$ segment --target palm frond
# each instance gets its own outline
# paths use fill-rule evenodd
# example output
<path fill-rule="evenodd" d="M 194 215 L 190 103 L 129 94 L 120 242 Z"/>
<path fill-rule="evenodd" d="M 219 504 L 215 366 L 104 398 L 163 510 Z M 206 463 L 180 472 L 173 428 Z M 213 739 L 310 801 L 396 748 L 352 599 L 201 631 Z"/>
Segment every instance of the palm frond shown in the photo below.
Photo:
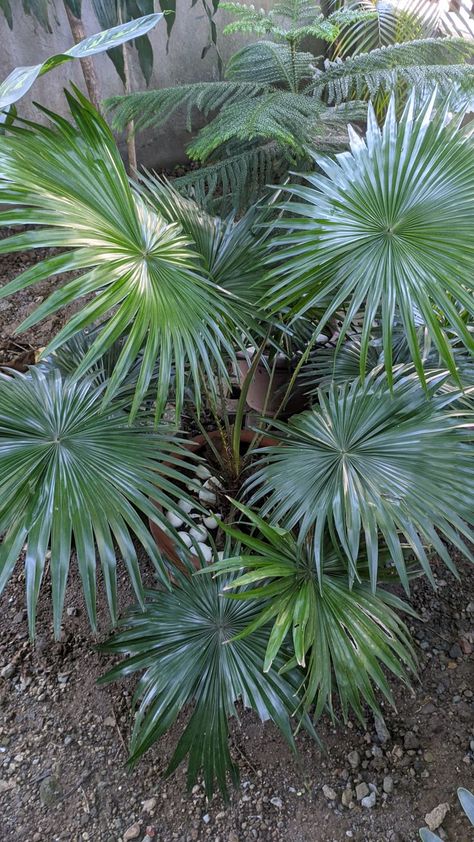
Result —
<path fill-rule="evenodd" d="M 143 672 L 133 699 L 137 711 L 130 744 L 130 760 L 132 764 L 169 730 L 186 704 L 192 705 L 187 722 L 166 771 L 169 775 L 189 755 L 187 782 L 190 789 L 202 771 L 207 794 L 211 796 L 216 781 L 224 797 L 228 797 L 228 775 L 237 784 L 238 770 L 229 750 L 229 717 L 238 717 L 236 702 L 255 711 L 262 721 L 273 720 L 295 752 L 290 719 L 295 707 L 295 694 L 302 676 L 294 670 L 283 677 L 277 672 L 282 660 L 264 675 L 262 670 L 267 637 L 262 628 L 244 640 L 234 639 L 256 616 L 260 606 L 223 600 L 217 583 L 209 577 L 190 579 L 176 573 L 178 585 L 169 593 L 148 590 L 145 609 L 135 608 L 120 622 L 121 630 L 101 648 L 107 652 L 125 655 L 125 659 L 102 678 L 103 683 L 127 677 L 138 671 Z M 302 722 L 314 736 L 314 732 L 307 718 Z"/>
<path fill-rule="evenodd" d="M 428 84 L 442 86 L 449 91 L 449 85 L 467 78 L 474 85 L 472 66 L 468 63 L 474 56 L 474 43 L 463 38 L 427 38 L 380 48 L 367 53 L 360 53 L 343 61 L 326 61 L 324 69 L 316 74 L 313 89 L 317 95 L 326 97 L 328 102 L 337 104 L 344 101 L 352 95 L 361 97 L 367 88 L 373 97 L 380 89 L 391 90 L 400 79 L 423 88 Z"/>
<path fill-rule="evenodd" d="M 0 185 L 0 201 L 16 207 L 0 214 L 0 223 L 43 226 L 0 241 L 0 253 L 40 247 L 62 247 L 61 255 L 42 260 L 2 288 L 2 298 L 54 274 L 70 270 L 88 270 L 56 291 L 23 322 L 19 329 L 26 329 L 74 300 L 95 292 L 94 298 L 70 319 L 44 352 L 51 353 L 77 332 L 109 317 L 80 366 L 79 377 L 123 334 L 129 334 L 105 393 L 106 401 L 116 392 L 140 351 L 144 352 L 131 412 L 133 417 L 148 390 L 158 355 L 160 363 L 156 397 L 157 417 L 161 415 L 169 394 L 171 370 L 175 373 L 176 418 L 182 406 L 185 377 L 189 375 L 198 395 L 202 375 L 215 368 L 227 379 L 227 360 L 235 358 L 235 346 L 240 344 L 252 321 L 249 307 L 213 282 L 204 268 L 198 249 L 183 232 L 178 223 L 169 223 L 154 209 L 152 201 L 130 183 L 110 129 L 83 97 L 68 97 L 76 128 L 57 115 L 50 115 L 55 128 L 35 126 L 12 131 L 0 137 L 0 157 L 3 179 Z"/>
<path fill-rule="evenodd" d="M 401 544 L 406 542 L 430 579 L 432 575 L 425 547 L 432 546 L 453 572 L 455 567 L 437 533 L 454 543 L 465 555 L 472 558 L 464 540 L 473 542 L 474 534 L 466 523 L 473 521 L 474 501 L 474 479 L 471 465 L 473 431 L 472 414 L 449 407 L 460 394 L 437 395 L 446 374 L 429 373 L 429 396 L 421 388 L 417 376 L 401 367 L 392 391 L 383 372 L 376 368 L 361 386 L 360 379 L 321 388 L 314 408 L 292 418 L 288 423 L 274 422 L 274 435 L 281 444 L 263 450 L 255 472 L 248 482 L 249 505 L 261 504 L 263 516 L 270 514 L 273 521 L 298 530 L 301 542 L 312 536 L 316 567 L 322 573 L 323 541 L 327 527 L 336 536 L 348 560 L 352 578 L 356 575 L 361 539 L 364 535 L 372 585 L 377 583 L 379 534 L 383 536 L 405 588 L 409 585 Z"/>
<path fill-rule="evenodd" d="M 472 233 L 474 226 L 474 171 L 473 138 L 459 128 L 459 120 L 449 116 L 449 104 L 433 112 L 434 96 L 414 116 L 414 94 L 397 124 L 393 98 L 382 132 L 379 128 L 372 108 L 369 104 L 367 137 L 364 142 L 351 130 L 351 151 L 337 156 L 336 160 L 317 159 L 324 173 L 305 176 L 306 185 L 287 189 L 295 199 L 285 204 L 286 215 L 280 224 L 291 230 L 274 241 L 281 246 L 269 259 L 278 264 L 273 273 L 274 283 L 266 299 L 275 312 L 287 306 L 293 316 L 300 315 L 333 296 L 318 327 L 319 332 L 344 303 L 346 310 L 341 336 L 346 334 L 356 313 L 363 309 L 361 371 L 364 371 L 372 321 L 381 313 L 384 361 L 389 377 L 392 369 L 391 350 L 395 314 L 403 322 L 415 367 L 423 381 L 423 366 L 416 340 L 416 312 L 422 318 L 443 363 L 456 379 L 456 372 L 447 335 L 447 329 L 472 353 L 474 349 L 472 333 L 453 302 L 464 308 L 470 320 L 474 314 L 473 294 L 474 252 Z"/>
<path fill-rule="evenodd" d="M 326 541 L 318 577 L 310 549 L 307 545 L 299 546 L 293 536 L 280 528 L 269 526 L 264 520 L 241 504 L 236 504 L 257 532 L 223 526 L 241 546 L 240 553 L 232 558 L 227 557 L 203 571 L 204 575 L 237 573 L 237 579 L 222 582 L 224 594 L 235 602 L 247 604 L 253 599 L 257 605 L 257 615 L 240 633 L 239 638 L 244 639 L 263 625 L 272 624 L 265 652 L 264 670 L 271 670 L 277 658 L 291 646 L 293 654 L 281 672 L 299 665 L 305 668 L 302 701 L 305 710 L 315 704 L 315 719 L 327 707 L 332 713 L 334 693 L 338 695 L 345 720 L 351 707 L 360 719 L 364 718 L 361 700 L 365 701 L 376 713 L 380 711 L 374 687 L 393 704 L 393 697 L 383 668 L 387 668 L 400 680 L 408 683 L 408 671 L 415 670 L 415 659 L 408 630 L 396 612 L 412 613 L 407 605 L 381 588 L 372 593 L 366 584 L 348 585 L 346 569 L 338 552 Z"/>
<path fill-rule="evenodd" d="M 91 627 L 96 627 L 96 566 L 100 559 L 111 619 L 115 623 L 117 611 L 116 549 L 118 545 L 138 600 L 143 603 L 143 592 L 138 561 L 131 537 L 135 536 L 147 552 L 163 585 L 168 586 L 166 566 L 141 518 L 140 513 L 169 528 L 169 524 L 152 500 L 169 510 L 183 494 L 177 481 L 186 479 L 178 470 L 186 451 L 166 432 L 156 433 L 143 426 L 131 427 L 121 401 L 110 405 L 106 412 L 101 411 L 103 386 L 86 379 L 80 382 L 63 376 L 58 369 L 45 373 L 35 366 L 26 374 L 0 375 L 0 532 L 3 536 L 0 552 L 0 592 L 4 588 L 15 568 L 21 550 L 26 541 L 25 571 L 30 634 L 34 637 L 36 606 L 49 549 L 55 635 L 59 636 L 72 547 L 74 546 Z"/>

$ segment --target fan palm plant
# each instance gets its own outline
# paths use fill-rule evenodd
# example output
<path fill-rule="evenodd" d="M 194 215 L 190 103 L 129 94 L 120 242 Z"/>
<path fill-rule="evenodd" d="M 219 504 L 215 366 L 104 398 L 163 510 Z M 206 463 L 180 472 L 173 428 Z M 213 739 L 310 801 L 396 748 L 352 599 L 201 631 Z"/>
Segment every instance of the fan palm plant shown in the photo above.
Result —
<path fill-rule="evenodd" d="M 422 319 L 446 369 L 458 377 L 449 339 L 454 335 L 472 355 L 474 342 L 468 323 L 474 314 L 474 252 L 471 235 L 474 225 L 474 171 L 473 138 L 449 112 L 449 104 L 435 110 L 433 95 L 416 114 L 414 93 L 398 122 L 393 98 L 382 131 L 379 127 L 370 103 L 366 141 L 351 132 L 351 150 L 332 159 L 319 157 L 320 172 L 305 176 L 306 185 L 287 188 L 292 200 L 283 205 L 282 235 L 274 240 L 280 247 L 269 259 L 277 263 L 266 301 L 275 313 L 286 307 L 294 317 L 299 317 L 332 297 L 317 328 L 321 329 L 344 306 L 345 314 L 340 333 L 341 343 L 357 314 L 363 309 L 361 338 L 360 371 L 364 374 L 374 319 L 380 316 L 385 367 L 391 380 L 394 321 L 401 319 L 413 361 L 420 378 L 424 380 L 423 362 L 417 337 L 417 322 Z"/>
<path fill-rule="evenodd" d="M 281 671 L 292 670 L 296 664 L 305 667 L 302 700 L 305 709 L 314 703 L 316 719 L 326 707 L 332 712 L 334 690 L 338 696 L 345 719 L 351 707 L 360 719 L 364 718 L 361 700 L 365 701 L 375 712 L 380 713 L 373 685 L 393 704 L 392 694 L 382 667 L 386 668 L 402 681 L 408 682 L 408 671 L 416 669 L 408 631 L 395 610 L 413 613 L 410 608 L 395 596 L 380 588 L 373 592 L 365 582 L 349 587 L 347 579 L 347 568 L 342 556 L 326 541 L 318 577 L 310 548 L 306 543 L 298 544 L 291 532 L 272 526 L 245 506 L 235 503 L 256 533 L 226 525 L 222 528 L 238 542 L 240 550 L 234 557 L 228 555 L 200 573 L 237 576 L 220 583 L 228 599 L 247 605 L 252 602 L 256 614 L 236 636 L 236 640 L 243 639 L 272 622 L 272 627 L 267 639 L 263 669 L 268 673 L 281 650 L 291 646 L 292 654 Z"/>
<path fill-rule="evenodd" d="M 224 33 L 251 32 L 266 38 L 244 47 L 230 58 L 222 81 L 196 83 L 111 98 L 107 103 L 114 111 L 114 126 L 121 129 L 132 119 L 138 131 L 150 125 L 161 126 L 181 107 L 186 107 L 188 124 L 191 130 L 193 110 L 211 118 L 192 140 L 187 149 L 189 156 L 204 166 L 176 181 L 179 190 L 190 191 L 202 201 L 209 201 L 219 194 L 239 208 L 254 199 L 269 182 L 285 175 L 289 167 L 311 167 L 307 147 L 332 149 L 346 145 L 345 125 L 348 119 L 363 119 L 364 112 L 352 99 L 356 96 L 390 90 L 401 80 L 422 90 L 435 83 L 443 91 L 451 90 L 455 80 L 474 90 L 474 75 L 469 60 L 474 54 L 474 43 L 459 37 L 417 39 L 331 62 L 318 69 L 320 58 L 301 48 L 303 40 L 309 36 L 332 45 L 347 25 L 369 25 L 376 14 L 371 5 L 338 9 L 325 18 L 312 0 L 285 0 L 275 4 L 269 12 L 240 3 L 221 3 L 221 7 L 236 16 L 236 20 L 224 29 Z M 330 106 L 346 103 L 343 109 Z"/>
<path fill-rule="evenodd" d="M 65 377 L 57 369 L 45 372 L 34 366 L 28 374 L 0 375 L 0 532 L 3 536 L 0 552 L 0 592 L 4 589 L 15 568 L 23 547 L 30 635 L 34 636 L 37 599 L 49 556 L 55 636 L 59 636 L 72 547 L 74 546 L 91 627 L 96 628 L 96 566 L 100 560 L 111 619 L 115 622 L 117 614 L 116 545 L 120 551 L 138 600 L 143 606 L 143 587 L 132 535 L 137 539 L 151 559 L 161 583 L 168 588 L 167 568 L 140 515 L 171 527 L 153 501 L 165 508 L 173 508 L 184 493 L 178 482 L 185 479 L 180 472 L 184 452 L 178 441 L 163 429 L 156 433 L 141 425 L 129 427 L 123 401 L 111 403 L 105 413 L 100 410 L 104 386 L 89 379 L 81 381 Z"/>
<path fill-rule="evenodd" d="M 312 540 L 316 568 L 320 579 L 323 574 L 324 541 L 328 530 L 340 544 L 348 562 L 350 584 L 361 576 L 357 566 L 363 537 L 372 587 L 376 586 L 379 564 L 379 535 L 383 536 L 404 586 L 408 591 L 408 579 L 403 550 L 405 542 L 421 564 L 427 576 L 433 580 L 425 545 L 432 546 L 454 573 L 455 568 L 438 533 L 454 543 L 466 555 L 471 557 L 463 537 L 472 542 L 474 535 L 464 521 L 471 521 L 474 508 L 474 480 L 471 462 L 473 429 L 471 412 L 448 408 L 460 393 L 435 394 L 447 375 L 431 373 L 428 382 L 428 395 L 421 387 L 417 378 L 401 367 L 391 390 L 385 376 L 375 369 L 362 385 L 358 379 L 339 385 L 334 384 L 320 389 L 317 402 L 312 409 L 292 417 L 288 423 L 275 422 L 275 436 L 281 444 L 262 449 L 261 459 L 248 483 L 251 504 L 260 503 L 263 516 L 270 513 L 273 521 L 298 530 L 301 541 Z"/>
<path fill-rule="evenodd" d="M 264 674 L 262 669 L 267 639 L 265 629 L 261 628 L 244 640 L 236 639 L 242 630 L 255 619 L 260 605 L 222 599 L 218 585 L 209 577 L 196 579 L 176 572 L 176 582 L 171 592 L 147 591 L 144 611 L 140 606 L 132 610 L 120 623 L 119 631 L 101 648 L 108 653 L 126 655 L 125 659 L 102 677 L 102 683 L 125 678 L 136 672 L 142 673 L 134 695 L 134 705 L 137 709 L 130 746 L 130 763 L 135 763 L 174 723 L 184 707 L 189 706 L 188 720 L 168 765 L 168 775 L 189 755 L 187 781 L 190 789 L 202 771 L 208 797 L 212 794 L 216 781 L 225 799 L 228 795 L 227 780 L 229 774 L 234 784 L 238 779 L 238 770 L 229 747 L 229 717 L 238 717 L 237 702 L 256 712 L 262 721 L 273 720 L 291 747 L 295 751 L 290 719 L 295 707 L 295 695 L 302 676 L 294 669 L 281 676 L 278 671 L 283 659 L 275 660 L 275 667 Z M 300 721 L 314 737 L 314 731 L 308 718 L 304 716 Z"/>
<path fill-rule="evenodd" d="M 77 370 L 79 376 L 95 363 L 120 336 L 127 336 L 105 392 L 106 401 L 113 397 L 142 350 L 141 363 L 131 414 L 136 414 L 160 359 L 156 398 L 159 418 L 169 396 L 170 372 L 174 371 L 174 397 L 179 418 L 187 376 L 199 397 L 202 376 L 207 376 L 211 385 L 213 369 L 226 380 L 229 360 L 235 359 L 235 348 L 253 342 L 249 334 L 255 312 L 232 291 L 261 278 L 252 228 L 254 216 L 237 223 L 215 221 L 178 201 L 173 191 L 150 180 L 144 185 L 130 183 L 109 127 L 78 92 L 68 100 L 76 125 L 48 112 L 53 127 L 30 125 L 12 129 L 0 138 L 1 202 L 15 207 L 0 213 L 0 224 L 41 226 L 1 240 L 0 253 L 47 247 L 61 247 L 61 253 L 38 262 L 1 289 L 2 298 L 61 272 L 74 270 L 82 273 L 52 293 L 19 327 L 24 330 L 76 299 L 90 296 L 82 308 L 51 341 L 44 354 L 52 353 L 80 330 L 100 322 L 102 326 Z"/>

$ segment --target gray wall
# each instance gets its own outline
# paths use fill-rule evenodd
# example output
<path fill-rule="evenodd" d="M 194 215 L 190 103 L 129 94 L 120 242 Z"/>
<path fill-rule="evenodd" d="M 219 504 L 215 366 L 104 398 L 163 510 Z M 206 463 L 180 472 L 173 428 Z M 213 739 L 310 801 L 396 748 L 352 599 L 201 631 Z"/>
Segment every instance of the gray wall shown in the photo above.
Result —
<path fill-rule="evenodd" d="M 162 20 L 150 34 L 154 52 L 154 69 L 149 88 L 163 87 L 200 80 L 218 79 L 216 52 L 211 48 L 204 59 L 200 58 L 202 49 L 209 41 L 208 21 L 200 1 L 191 9 L 191 0 L 177 0 L 177 13 L 167 52 L 166 24 Z M 0 11 L 0 81 L 17 66 L 35 64 L 55 53 L 60 53 L 72 45 L 72 38 L 62 0 L 55 0 L 56 15 L 51 15 L 53 33 L 46 33 L 33 18 L 24 14 L 21 0 L 10 0 L 14 13 L 13 32 L 9 28 L 3 15 Z M 183 115 L 179 113 L 161 130 L 149 131 L 137 137 L 137 151 L 140 162 L 148 166 L 164 166 L 185 160 L 184 148 L 190 137 L 186 130 Z M 37 101 L 55 111 L 66 114 L 63 90 L 71 81 L 85 91 L 84 81 L 79 61 L 71 61 L 59 67 L 37 80 L 32 89 L 18 104 L 18 111 L 22 116 L 38 118 L 32 102 Z M 94 59 L 104 97 L 122 92 L 121 82 L 110 59 L 105 55 L 97 55 Z M 86 34 L 92 34 L 100 29 L 88 0 L 83 0 L 83 17 Z M 220 36 L 219 47 L 224 60 L 244 41 L 236 37 Z M 135 90 L 144 89 L 145 83 L 134 57 L 133 78 Z M 219 31 L 229 18 L 224 12 L 217 12 L 216 19 Z M 263 0 L 259 5 L 268 7 L 272 0 Z M 159 11 L 158 0 L 154 4 Z"/>

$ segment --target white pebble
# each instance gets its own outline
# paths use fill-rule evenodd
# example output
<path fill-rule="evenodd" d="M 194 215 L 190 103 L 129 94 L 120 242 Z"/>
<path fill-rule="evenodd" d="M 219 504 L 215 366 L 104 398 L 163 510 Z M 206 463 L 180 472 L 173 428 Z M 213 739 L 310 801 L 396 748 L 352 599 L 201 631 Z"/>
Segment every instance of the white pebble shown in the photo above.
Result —
<path fill-rule="evenodd" d="M 182 512 L 187 513 L 191 512 L 192 508 L 193 508 L 193 504 L 187 500 L 183 498 L 178 501 L 178 507 Z"/>
<path fill-rule="evenodd" d="M 205 541 L 208 535 L 207 530 L 203 527 L 198 525 L 191 528 L 189 532 L 190 537 L 198 542 L 202 542 Z"/>
<path fill-rule="evenodd" d="M 188 533 L 184 531 L 179 531 L 178 535 L 182 542 L 189 548 L 192 544 L 192 539 Z"/>
<path fill-rule="evenodd" d="M 211 561 L 212 557 L 212 550 L 207 544 L 200 542 L 197 543 L 197 548 L 198 548 L 205 561 L 207 562 Z"/>
<path fill-rule="evenodd" d="M 195 472 L 196 476 L 204 480 L 210 477 L 211 477 L 211 473 L 207 467 L 203 464 L 199 464 Z"/>
<path fill-rule="evenodd" d="M 220 520 L 221 518 L 221 514 L 216 512 L 216 516 L 212 516 L 204 517 L 203 522 L 206 528 L 212 530 L 214 530 L 218 527 L 218 523 L 216 519 L 217 516 Z"/>
<path fill-rule="evenodd" d="M 215 492 L 210 491 L 208 488 L 202 487 L 199 492 L 199 500 L 204 503 L 215 504 L 217 500 Z"/>
<path fill-rule="evenodd" d="M 183 519 L 181 518 L 172 511 L 171 510 L 166 513 L 166 517 L 169 522 L 173 527 L 177 528 L 183 524 Z"/>
<path fill-rule="evenodd" d="M 223 489 L 223 485 L 217 477 L 212 476 L 204 482 L 203 487 L 205 489 L 213 489 L 211 490 L 219 489 Z"/>

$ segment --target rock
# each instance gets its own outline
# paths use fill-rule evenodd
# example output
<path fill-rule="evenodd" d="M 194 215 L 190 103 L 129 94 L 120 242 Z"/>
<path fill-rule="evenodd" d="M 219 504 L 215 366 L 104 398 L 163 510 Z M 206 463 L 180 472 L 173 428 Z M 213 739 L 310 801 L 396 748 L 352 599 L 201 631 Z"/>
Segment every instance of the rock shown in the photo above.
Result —
<path fill-rule="evenodd" d="M 385 776 L 383 780 L 383 790 L 386 794 L 390 794 L 393 792 L 394 784 L 393 778 L 390 776 Z"/>
<path fill-rule="evenodd" d="M 404 741 L 404 745 L 405 749 L 410 750 L 415 750 L 419 748 L 419 741 L 415 734 L 411 731 L 408 731 L 405 736 Z"/>
<path fill-rule="evenodd" d="M 49 806 L 58 801 L 61 795 L 61 788 L 59 780 L 54 776 L 49 776 L 41 781 L 39 789 L 39 795 L 41 803 L 45 806 Z"/>
<path fill-rule="evenodd" d="M 371 809 L 375 806 L 376 802 L 376 795 L 375 790 L 361 800 L 361 805 L 367 809 Z"/>
<path fill-rule="evenodd" d="M 465 638 L 461 638 L 460 643 L 460 647 L 463 653 L 463 654 L 468 655 L 472 653 L 472 644 Z"/>
<path fill-rule="evenodd" d="M 2 668 L 0 672 L 0 676 L 7 679 L 13 676 L 16 670 L 16 664 L 15 664 L 11 662 Z"/>
<path fill-rule="evenodd" d="M 353 802 L 354 794 L 352 789 L 350 788 L 346 788 L 343 792 L 341 798 L 341 802 L 343 806 L 349 808 L 350 804 Z"/>
<path fill-rule="evenodd" d="M 137 838 L 140 836 L 141 830 L 140 826 L 138 822 L 133 824 L 124 832 L 123 837 L 124 842 L 128 842 L 128 840 L 132 840 Z"/>
<path fill-rule="evenodd" d="M 337 795 L 334 789 L 327 785 L 323 785 L 322 791 L 326 799 L 331 801 L 336 800 L 337 796 Z"/>
<path fill-rule="evenodd" d="M 191 538 L 200 543 L 205 541 L 208 535 L 207 531 L 204 527 L 200 526 L 195 526 L 190 529 L 189 534 Z"/>
<path fill-rule="evenodd" d="M 201 555 L 206 563 L 210 562 L 212 558 L 212 550 L 208 545 L 201 542 L 197 542 L 194 547 L 191 551 L 193 555 Z"/>
<path fill-rule="evenodd" d="M 360 764 L 360 756 L 358 751 L 357 750 L 353 750 L 347 755 L 347 759 L 352 769 L 354 769 L 354 770 L 358 768 Z"/>
<path fill-rule="evenodd" d="M 181 527 L 183 523 L 183 519 L 174 512 L 170 510 L 166 512 L 166 518 L 171 525 L 175 528 Z"/>
<path fill-rule="evenodd" d="M 457 643 L 456 643 L 450 648 L 449 653 L 450 658 L 456 659 L 458 658 L 462 658 L 463 653 L 461 648 L 459 644 Z"/>
<path fill-rule="evenodd" d="M 273 797 L 269 800 L 271 804 L 279 809 L 281 809 L 283 805 L 281 798 L 277 797 Z"/>
<path fill-rule="evenodd" d="M 230 831 L 227 842 L 240 842 L 238 834 L 234 831 Z"/>
<path fill-rule="evenodd" d="M 189 534 L 185 531 L 180 531 L 179 530 L 178 535 L 181 540 L 187 547 L 191 547 L 192 543 L 192 539 Z"/>
<path fill-rule="evenodd" d="M 8 781 L 0 779 L 0 794 L 11 790 L 15 788 L 16 785 L 14 781 Z"/>
<path fill-rule="evenodd" d="M 180 510 L 181 511 L 187 514 L 191 512 L 193 508 L 193 504 L 189 501 L 183 498 L 182 498 L 178 501 L 177 506 Z"/>
<path fill-rule="evenodd" d="M 204 823 L 207 824 L 209 824 L 211 820 L 211 818 L 209 814 L 204 814 L 202 818 Z"/>
<path fill-rule="evenodd" d="M 441 825 L 445 818 L 450 808 L 448 803 L 441 803 L 430 812 L 425 815 L 425 821 L 430 831 L 434 831 L 438 829 Z"/>
<path fill-rule="evenodd" d="M 369 788 L 365 782 L 362 782 L 356 785 L 356 797 L 358 801 L 361 801 L 364 797 L 368 796 L 370 792 Z"/>
<path fill-rule="evenodd" d="M 206 480 L 211 477 L 211 473 L 207 467 L 203 464 L 200 464 L 196 469 L 195 473 L 198 478 L 204 480 Z"/>
<path fill-rule="evenodd" d="M 104 718 L 103 722 L 106 727 L 115 727 L 116 725 L 116 721 L 115 716 L 108 716 Z"/>
<path fill-rule="evenodd" d="M 376 716 L 374 719 L 375 730 L 378 738 L 381 743 L 384 744 L 390 740 L 391 738 L 390 732 L 389 732 L 384 720 L 383 717 Z"/>
<path fill-rule="evenodd" d="M 152 816 L 157 804 L 157 797 L 152 797 L 143 801 L 142 802 L 142 807 L 144 811 Z"/>

